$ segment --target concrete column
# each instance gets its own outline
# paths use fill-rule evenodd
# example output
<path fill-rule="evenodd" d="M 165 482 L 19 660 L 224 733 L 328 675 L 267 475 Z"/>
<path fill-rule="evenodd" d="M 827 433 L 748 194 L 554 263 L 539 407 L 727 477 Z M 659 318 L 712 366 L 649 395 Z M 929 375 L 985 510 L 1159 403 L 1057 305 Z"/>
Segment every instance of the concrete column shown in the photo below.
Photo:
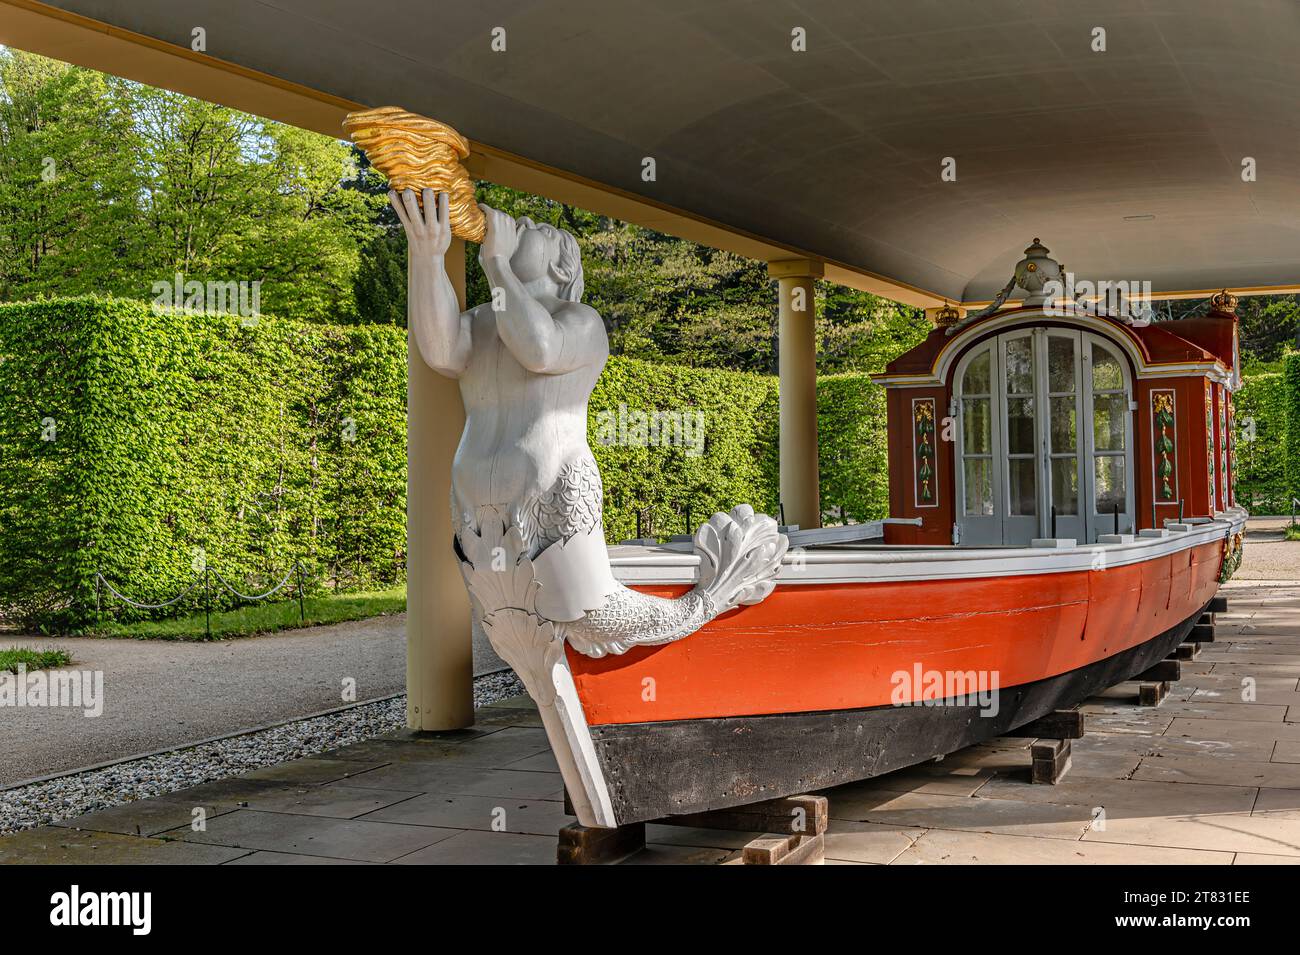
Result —
<path fill-rule="evenodd" d="M 407 724 L 413 730 L 445 730 L 466 727 L 473 723 L 471 634 L 469 602 L 454 552 L 450 507 L 451 463 L 464 427 L 465 416 L 457 382 L 436 373 L 426 365 L 408 331 L 408 407 L 407 430 L 408 462 L 407 520 Z M 455 238 L 444 258 L 463 310 L 465 306 L 465 243 Z"/>
<path fill-rule="evenodd" d="M 769 263 L 769 274 L 778 280 L 779 290 L 780 494 L 786 523 L 804 528 L 820 527 L 818 443 L 816 384 L 816 340 L 814 283 L 824 272 L 822 263 L 810 260 L 786 260 Z"/>

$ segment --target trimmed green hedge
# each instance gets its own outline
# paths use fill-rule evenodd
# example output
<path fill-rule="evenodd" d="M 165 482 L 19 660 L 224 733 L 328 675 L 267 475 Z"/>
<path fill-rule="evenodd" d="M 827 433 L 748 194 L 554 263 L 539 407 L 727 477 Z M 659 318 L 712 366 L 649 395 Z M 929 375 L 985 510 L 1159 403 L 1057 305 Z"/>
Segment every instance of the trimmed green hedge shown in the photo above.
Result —
<path fill-rule="evenodd" d="M 30 626 L 61 631 L 84 629 L 97 621 L 95 570 L 136 601 L 159 604 L 189 587 L 204 560 L 238 587 L 261 590 L 302 559 L 310 579 L 346 590 L 386 585 L 405 579 L 405 338 L 402 330 L 384 326 L 344 327 L 261 318 L 248 325 L 237 317 L 160 310 L 132 301 L 85 297 L 0 305 L 0 612 Z M 643 532 L 663 537 L 692 530 L 712 512 L 745 502 L 774 515 L 778 508 L 778 399 L 776 378 L 611 358 L 590 400 L 589 435 L 606 487 L 606 531 L 611 542 L 634 536 L 640 510 Z M 886 515 L 887 487 L 883 391 L 861 374 L 823 377 L 819 391 L 823 509 L 861 520 Z M 106 596 L 103 606 L 121 621 L 149 616 Z M 153 617 L 193 611 L 203 606 L 201 590 Z M 214 589 L 212 609 L 227 609 L 235 600 Z"/>
<path fill-rule="evenodd" d="M 1291 353 L 1284 360 L 1282 374 L 1284 394 L 1281 405 L 1285 420 L 1284 464 L 1283 473 L 1286 483 L 1285 491 L 1287 499 L 1280 511 L 1289 513 L 1292 499 L 1300 497 L 1300 353 Z"/>
<path fill-rule="evenodd" d="M 1235 491 L 1238 502 L 1253 512 L 1274 513 L 1285 509 L 1286 489 L 1284 450 L 1287 440 L 1284 405 L 1285 389 L 1281 373 L 1264 372 L 1247 375 L 1233 399 L 1237 438 L 1235 445 Z"/>
<path fill-rule="evenodd" d="M 1253 513 L 1289 513 L 1291 497 L 1300 497 L 1300 354 L 1291 354 L 1281 363 L 1246 372 L 1234 400 L 1235 417 L 1237 428 L 1235 480 L 1237 500 Z"/>
<path fill-rule="evenodd" d="M 310 577 L 346 587 L 388 583 L 402 578 L 405 546 L 405 342 L 402 330 L 375 326 L 342 327 L 281 321 L 265 315 L 246 325 L 238 317 L 157 310 L 140 302 L 89 297 L 0 305 L 0 608 L 25 624 L 74 631 L 95 621 L 95 570 L 137 602 L 159 603 L 185 590 L 205 561 L 242 590 L 277 580 L 301 558 Z M 202 606 L 201 592 L 178 605 L 182 612 Z M 113 600 L 117 617 L 138 617 Z M 214 609 L 233 600 L 214 591 Z"/>
<path fill-rule="evenodd" d="M 696 526 L 714 511 L 749 502 L 757 509 L 775 514 L 777 506 L 777 396 L 775 379 L 752 374 L 661 365 L 625 358 L 611 357 L 594 390 L 589 407 L 589 440 L 602 474 L 605 491 L 605 523 L 607 539 L 615 541 L 634 537 L 640 510 L 642 533 L 662 536 L 687 532 L 687 515 Z"/>
<path fill-rule="evenodd" d="M 818 382 L 819 458 L 821 506 L 823 513 L 837 522 L 841 507 L 845 518 L 858 521 L 877 520 L 888 516 L 888 463 L 886 393 L 884 388 L 871 382 L 867 375 L 854 373 L 820 377 Z"/>

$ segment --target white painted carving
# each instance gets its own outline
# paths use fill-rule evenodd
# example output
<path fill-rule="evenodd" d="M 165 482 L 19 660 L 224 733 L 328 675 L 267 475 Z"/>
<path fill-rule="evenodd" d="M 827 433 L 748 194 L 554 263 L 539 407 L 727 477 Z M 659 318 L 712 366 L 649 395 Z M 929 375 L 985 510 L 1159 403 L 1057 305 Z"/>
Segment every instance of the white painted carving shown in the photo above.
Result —
<path fill-rule="evenodd" d="M 603 322 L 597 311 L 581 303 L 583 276 L 578 244 L 569 233 L 481 206 L 487 224 L 479 258 L 493 292 L 493 300 L 462 313 L 443 261 L 451 240 L 447 197 L 424 192 L 422 210 L 413 191 L 389 196 L 407 232 L 410 254 L 408 317 L 424 361 L 439 373 L 459 380 L 467 421 L 452 466 L 453 521 L 476 617 L 497 652 L 515 669 L 538 704 L 573 799 L 583 787 L 582 822 L 603 825 L 608 802 L 563 648 L 566 643 L 593 658 L 684 638 L 727 609 L 760 601 L 772 592 L 788 543 L 773 519 L 745 505 L 715 515 L 694 535 L 699 564 L 698 584 L 680 599 L 668 600 L 633 591 L 614 580 L 603 535 L 601 478 L 587 441 L 588 399 L 610 352 Z"/>

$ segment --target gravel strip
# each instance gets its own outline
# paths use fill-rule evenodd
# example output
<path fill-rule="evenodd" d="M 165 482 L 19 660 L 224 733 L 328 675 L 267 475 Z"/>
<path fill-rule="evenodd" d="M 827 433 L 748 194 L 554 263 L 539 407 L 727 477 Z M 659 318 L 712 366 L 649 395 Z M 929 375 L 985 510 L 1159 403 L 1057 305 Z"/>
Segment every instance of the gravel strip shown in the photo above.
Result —
<path fill-rule="evenodd" d="M 0 834 L 29 828 L 140 799 L 158 796 L 207 782 L 236 776 L 252 770 L 374 738 L 406 726 L 406 699 L 404 695 L 259 731 L 83 772 L 0 792 Z M 474 678 L 474 706 L 478 708 L 525 692 L 514 671 L 506 670 Z"/>

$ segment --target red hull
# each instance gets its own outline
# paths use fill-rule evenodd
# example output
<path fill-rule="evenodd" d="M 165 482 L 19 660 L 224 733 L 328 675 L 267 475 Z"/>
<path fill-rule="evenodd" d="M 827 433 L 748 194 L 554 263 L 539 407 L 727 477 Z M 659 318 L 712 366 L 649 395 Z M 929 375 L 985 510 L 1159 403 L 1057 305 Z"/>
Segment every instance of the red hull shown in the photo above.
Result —
<path fill-rule="evenodd" d="M 589 726 L 866 708 L 897 702 L 892 676 L 915 669 L 995 673 L 1003 689 L 1074 671 L 1140 645 L 1192 616 L 1216 593 L 1223 547 L 1216 541 L 1137 563 L 1104 570 L 978 578 L 869 583 L 782 585 L 763 603 L 722 616 L 686 640 L 662 646 L 637 648 L 624 655 L 591 659 L 568 648 L 568 659 Z M 642 586 L 643 591 L 671 597 L 687 588 Z"/>

